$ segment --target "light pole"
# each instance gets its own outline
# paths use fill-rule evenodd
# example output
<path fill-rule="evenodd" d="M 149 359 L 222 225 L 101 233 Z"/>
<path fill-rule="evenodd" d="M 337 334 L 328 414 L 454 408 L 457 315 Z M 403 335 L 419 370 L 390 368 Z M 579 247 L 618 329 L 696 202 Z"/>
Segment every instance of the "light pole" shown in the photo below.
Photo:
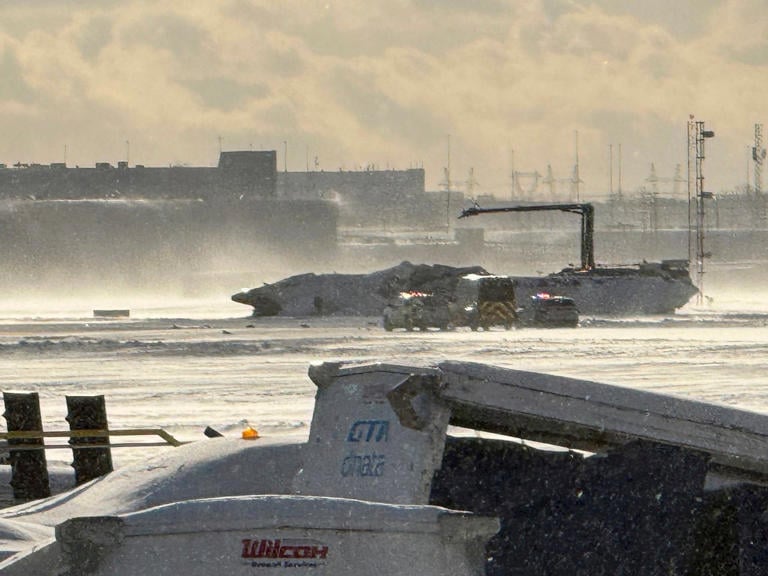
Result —
<path fill-rule="evenodd" d="M 696 283 L 698 290 L 697 303 L 701 304 L 704 299 L 704 260 L 711 255 L 705 251 L 705 200 L 714 198 L 713 193 L 704 190 L 703 162 L 705 158 L 705 141 L 715 136 L 714 131 L 706 130 L 703 121 L 695 121 L 691 114 L 688 126 L 689 170 L 689 203 L 695 201 L 696 210 L 695 229 L 695 241 Z M 693 176 L 694 189 L 691 188 L 691 176 Z"/>

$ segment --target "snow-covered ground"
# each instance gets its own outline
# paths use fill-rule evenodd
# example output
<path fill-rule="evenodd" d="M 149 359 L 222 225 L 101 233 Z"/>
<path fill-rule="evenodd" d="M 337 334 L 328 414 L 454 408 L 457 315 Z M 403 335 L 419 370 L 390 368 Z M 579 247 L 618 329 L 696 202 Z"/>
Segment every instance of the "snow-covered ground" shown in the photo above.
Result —
<path fill-rule="evenodd" d="M 204 439 L 203 430 L 209 425 L 227 436 L 239 436 L 244 428 L 252 425 L 263 436 L 306 434 L 311 417 L 315 388 L 306 375 L 309 364 L 320 361 L 430 363 L 446 360 L 468 360 L 512 368 L 545 372 L 684 395 L 768 412 L 768 329 L 768 313 L 736 308 L 685 310 L 673 316 L 616 320 L 583 319 L 580 328 L 472 331 L 385 332 L 378 318 L 250 318 L 248 308 L 237 304 L 190 301 L 169 306 L 132 307 L 130 319 L 95 319 L 89 309 L 17 311 L 0 319 L 0 380 L 3 390 L 38 391 L 46 430 L 67 430 L 65 395 L 105 395 L 111 428 L 163 428 L 184 442 Z M 112 453 L 118 467 L 170 448 L 117 448 Z M 48 451 L 49 461 L 71 462 L 68 449 Z"/>

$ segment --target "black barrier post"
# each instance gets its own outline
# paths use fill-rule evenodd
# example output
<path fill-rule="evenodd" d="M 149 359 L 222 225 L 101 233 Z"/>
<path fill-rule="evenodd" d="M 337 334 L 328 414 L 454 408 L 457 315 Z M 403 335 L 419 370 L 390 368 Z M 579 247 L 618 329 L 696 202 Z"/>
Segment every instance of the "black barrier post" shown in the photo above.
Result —
<path fill-rule="evenodd" d="M 204 431 L 204 435 L 209 438 L 223 437 L 223 434 L 222 434 L 216 430 L 209 426 L 207 426 Z"/>
<path fill-rule="evenodd" d="M 111 451 L 108 436 L 89 436 L 87 437 L 71 437 L 68 443 L 72 446 L 73 456 L 73 467 L 75 471 L 76 484 L 79 485 L 106 474 L 113 470 Z M 102 430 L 106 432 L 108 428 L 104 396 L 67 396 L 66 400 L 68 412 L 66 419 L 69 423 L 70 431 L 81 430 Z M 87 447 L 94 444 L 107 446 L 105 447 Z"/>
<path fill-rule="evenodd" d="M 50 496 L 50 489 L 45 452 L 43 446 L 45 440 L 41 438 L 8 438 L 10 461 L 12 469 L 11 485 L 13 489 L 14 498 L 27 500 L 43 498 Z M 38 432 L 42 434 L 42 422 L 39 401 L 39 395 L 35 393 L 17 393 L 3 392 L 5 411 L 3 415 L 7 421 L 7 429 L 9 433 L 18 432 Z M 36 446 L 40 445 L 40 449 L 13 449 L 14 445 Z"/>

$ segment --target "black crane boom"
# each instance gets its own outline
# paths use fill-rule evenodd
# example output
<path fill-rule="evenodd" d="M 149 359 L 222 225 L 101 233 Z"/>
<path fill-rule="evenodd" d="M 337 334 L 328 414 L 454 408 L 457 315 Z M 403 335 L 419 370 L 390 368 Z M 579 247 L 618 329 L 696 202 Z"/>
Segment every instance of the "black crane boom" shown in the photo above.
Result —
<path fill-rule="evenodd" d="M 581 270 L 587 270 L 595 267 L 594 252 L 594 206 L 590 203 L 560 203 L 556 204 L 532 204 L 505 206 L 490 208 L 482 208 L 477 205 L 463 210 L 459 216 L 461 218 L 483 214 L 507 212 L 557 211 L 568 212 L 581 215 Z"/>

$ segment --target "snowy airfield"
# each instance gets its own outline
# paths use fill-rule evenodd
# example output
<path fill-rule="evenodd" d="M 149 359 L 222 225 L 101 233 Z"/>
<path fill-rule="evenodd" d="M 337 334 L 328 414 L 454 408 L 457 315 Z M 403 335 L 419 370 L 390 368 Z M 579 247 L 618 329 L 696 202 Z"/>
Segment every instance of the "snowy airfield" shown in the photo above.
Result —
<path fill-rule="evenodd" d="M 0 376 L 3 390 L 39 392 L 45 430 L 66 430 L 65 395 L 105 395 L 110 428 L 163 428 L 181 441 L 205 441 L 204 430 L 209 425 L 226 436 L 238 437 L 249 424 L 264 437 L 306 436 L 310 424 L 316 388 L 306 375 L 310 363 L 335 360 L 353 363 L 389 362 L 410 365 L 430 364 L 446 360 L 466 360 L 517 369 L 543 372 L 687 396 L 768 413 L 768 312 L 755 305 L 692 309 L 667 317 L 616 319 L 583 318 L 580 328 L 472 331 L 384 332 L 379 318 L 251 318 L 248 308 L 228 301 L 189 301 L 158 306 L 146 301 L 132 308 L 129 319 L 95 319 L 90 309 L 67 304 L 45 309 L 0 311 Z M 117 468 L 175 448 L 114 448 L 113 459 Z M 70 450 L 48 450 L 48 462 L 71 462 Z"/>

